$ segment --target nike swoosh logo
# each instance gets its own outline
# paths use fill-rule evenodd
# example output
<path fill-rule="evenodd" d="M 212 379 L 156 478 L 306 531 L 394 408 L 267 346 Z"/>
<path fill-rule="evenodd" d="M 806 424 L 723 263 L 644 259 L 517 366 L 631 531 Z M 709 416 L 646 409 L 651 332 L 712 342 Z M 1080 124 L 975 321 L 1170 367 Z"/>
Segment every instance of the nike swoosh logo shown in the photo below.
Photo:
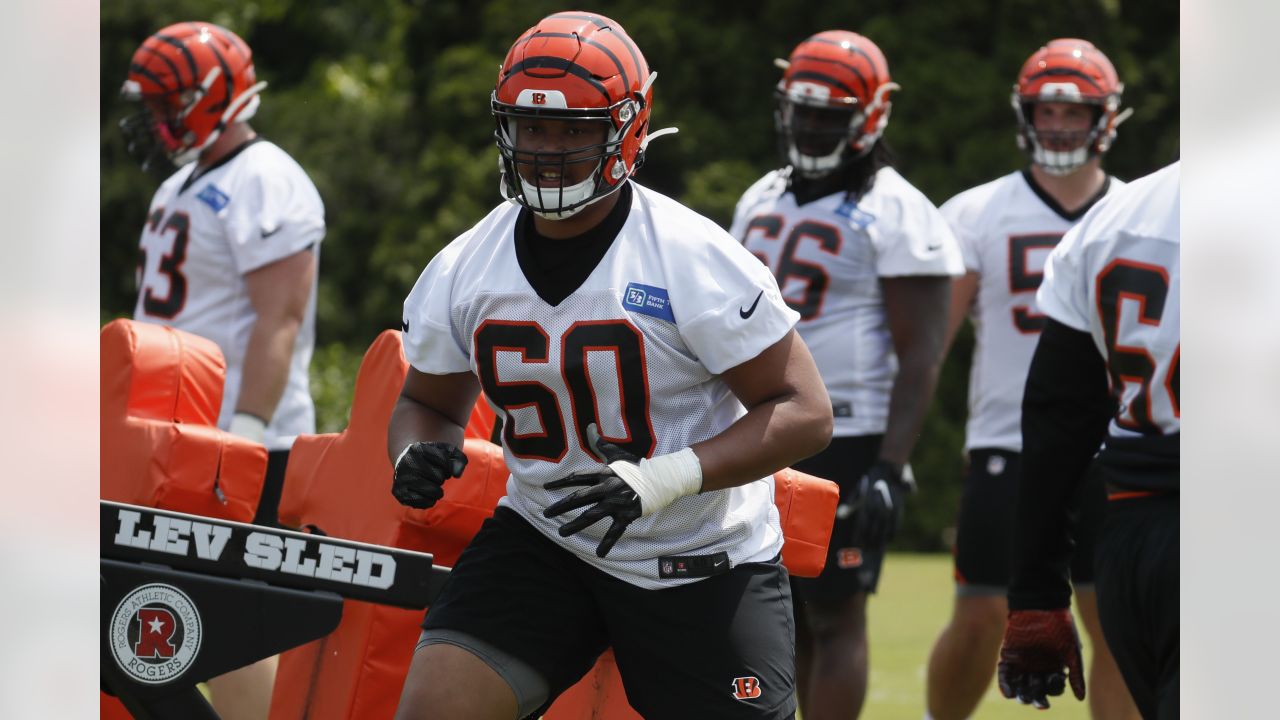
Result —
<path fill-rule="evenodd" d="M 754 313 L 763 294 L 763 291 L 760 291 L 755 300 L 751 305 L 750 308 L 745 310 L 740 307 L 740 315 L 742 319 L 747 319 Z"/>
<path fill-rule="evenodd" d="M 931 252 L 938 250 L 942 248 L 942 244 L 935 244 L 926 246 L 926 250 Z"/>
<path fill-rule="evenodd" d="M 279 225 L 273 229 L 269 232 L 264 230 L 261 237 L 265 240 L 267 238 L 275 234 L 281 230 L 283 226 Z"/>

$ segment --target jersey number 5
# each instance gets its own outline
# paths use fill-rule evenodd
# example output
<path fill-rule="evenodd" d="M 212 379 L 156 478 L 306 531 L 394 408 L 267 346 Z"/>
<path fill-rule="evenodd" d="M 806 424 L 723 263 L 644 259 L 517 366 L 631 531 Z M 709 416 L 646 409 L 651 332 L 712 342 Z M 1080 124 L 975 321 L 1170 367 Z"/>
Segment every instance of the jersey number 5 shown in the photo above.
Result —
<path fill-rule="evenodd" d="M 1036 266 L 1036 270 L 1031 270 L 1028 255 L 1030 251 L 1038 249 L 1053 249 L 1061 239 L 1062 234 L 1035 234 L 1009 237 L 1009 288 L 1011 294 L 1030 292 L 1034 294 L 1043 280 L 1043 262 Z M 1023 334 L 1039 333 L 1045 325 L 1045 315 L 1033 312 L 1028 306 L 1017 306 L 1012 309 L 1012 320 L 1016 329 Z"/>
<path fill-rule="evenodd" d="M 560 374 L 570 394 L 572 424 L 579 446 L 591 454 L 585 428 L 594 421 L 601 429 L 599 396 L 615 389 L 626 437 L 606 439 L 638 456 L 649 457 L 656 445 L 649 412 L 649 394 L 643 339 L 639 331 L 624 320 L 577 322 L 561 337 Z M 560 462 L 568 451 L 568 430 L 555 393 L 543 383 L 533 380 L 501 380 L 498 371 L 498 353 L 519 353 L 519 365 L 548 363 L 551 339 L 537 322 L 501 321 L 488 320 L 475 331 L 474 348 L 481 385 L 488 398 L 504 410 L 503 435 L 506 447 L 518 457 Z M 587 363 L 591 353 L 612 354 L 616 385 L 612 388 L 595 386 L 608 360 Z M 540 432 L 517 433 L 514 412 L 521 409 L 532 409 L 538 416 Z M 594 381 L 590 368 L 598 370 Z"/>
<path fill-rule="evenodd" d="M 147 315 L 170 320 L 181 311 L 185 304 L 187 289 L 186 279 L 181 269 L 184 262 L 189 238 L 189 217 L 186 212 L 176 211 L 170 215 L 161 229 L 160 224 L 163 214 L 163 208 L 157 208 L 150 216 L 148 222 L 148 230 L 154 234 L 159 228 L 161 236 L 171 231 L 175 234 L 171 250 L 162 256 L 159 265 L 159 271 L 168 276 L 168 291 L 164 297 L 159 297 L 154 292 L 145 273 L 147 252 L 143 249 L 144 286 L 141 290 L 143 294 L 143 310 Z"/>

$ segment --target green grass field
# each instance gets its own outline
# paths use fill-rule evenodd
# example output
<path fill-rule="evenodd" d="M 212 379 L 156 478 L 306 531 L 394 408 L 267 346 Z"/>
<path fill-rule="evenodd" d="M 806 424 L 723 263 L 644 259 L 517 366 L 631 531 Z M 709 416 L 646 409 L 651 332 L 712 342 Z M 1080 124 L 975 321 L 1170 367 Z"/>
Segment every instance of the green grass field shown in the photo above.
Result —
<path fill-rule="evenodd" d="M 887 559 L 878 594 L 870 600 L 868 609 L 871 638 L 871 671 L 869 695 L 862 717 L 872 720 L 919 720 L 923 717 L 926 667 L 934 640 L 950 616 L 953 594 L 951 556 L 943 554 L 891 554 Z M 1072 720 L 1088 718 L 1087 703 L 1076 701 L 1069 691 L 1062 697 L 1054 699 L 1048 713 L 1003 698 L 993 683 L 973 717 L 981 719 Z M 1085 664 L 1089 666 L 1092 654 L 1085 633 L 1077 620 L 1085 647 Z"/>

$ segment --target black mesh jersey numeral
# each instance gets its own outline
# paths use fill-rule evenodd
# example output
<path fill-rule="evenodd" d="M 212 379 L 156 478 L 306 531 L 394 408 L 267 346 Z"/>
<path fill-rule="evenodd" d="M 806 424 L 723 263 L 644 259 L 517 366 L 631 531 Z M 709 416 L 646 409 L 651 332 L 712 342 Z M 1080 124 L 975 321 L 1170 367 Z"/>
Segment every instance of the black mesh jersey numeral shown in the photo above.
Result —
<path fill-rule="evenodd" d="M 612 353 L 615 358 L 622 418 L 627 434 L 622 438 L 604 438 L 640 457 L 648 457 L 654 450 L 656 443 L 650 420 L 648 387 L 643 338 L 639 331 L 624 320 L 600 321 L 575 324 L 564 336 L 562 356 L 564 378 L 571 394 L 571 402 L 580 446 L 590 452 L 585 427 L 595 421 L 603 434 L 605 426 L 600 423 L 596 389 L 592 384 L 587 361 L 588 354 L 594 352 Z"/>
<path fill-rule="evenodd" d="M 1152 417 L 1151 404 L 1152 383 L 1156 372 L 1157 361 L 1149 348 L 1134 344 L 1126 345 L 1119 335 L 1121 305 L 1125 299 L 1136 301 L 1138 311 L 1137 322 L 1144 325 L 1159 326 L 1163 315 L 1169 291 L 1169 278 L 1162 267 L 1120 259 L 1109 264 L 1097 277 L 1097 302 L 1108 358 L 1107 364 L 1113 389 L 1119 399 L 1128 384 L 1135 384 L 1140 389 L 1116 417 L 1119 425 L 1147 434 L 1158 434 L 1162 431 Z M 1175 416 L 1179 411 L 1179 351 L 1175 352 L 1163 382 L 1169 394 Z"/>
<path fill-rule="evenodd" d="M 504 411 L 503 438 L 508 449 L 517 456 L 559 462 L 567 450 L 564 422 L 554 392 L 543 384 L 535 381 L 501 381 L 497 373 L 497 352 L 502 351 L 520 352 L 522 363 L 546 363 L 548 359 L 549 339 L 545 331 L 535 323 L 487 321 L 475 332 L 475 350 L 479 377 L 485 394 Z M 540 433 L 517 434 L 512 412 L 522 408 L 535 408 L 541 425 Z"/>
<path fill-rule="evenodd" d="M 1029 251 L 1036 249 L 1051 249 L 1056 246 L 1062 237 L 1061 233 L 1053 234 L 1048 233 L 1009 237 L 1009 288 L 1011 294 L 1033 292 L 1039 288 L 1043 279 L 1042 269 L 1030 270 L 1027 259 Z M 1017 306 L 1012 309 L 1012 321 L 1016 329 L 1025 334 L 1039 333 L 1043 329 L 1046 316 L 1034 312 L 1027 306 Z"/>
<path fill-rule="evenodd" d="M 143 310 L 147 315 L 165 319 L 172 319 L 184 308 L 187 297 L 187 281 L 181 267 L 185 261 L 189 239 L 190 221 L 186 212 L 176 211 L 168 217 L 161 230 L 161 234 L 174 232 L 174 240 L 170 251 L 162 256 L 159 265 L 159 271 L 168 276 L 168 293 L 163 297 L 157 297 L 149 286 L 143 289 Z M 157 209 L 150 217 L 148 223 L 150 230 L 154 232 L 164 209 Z"/>

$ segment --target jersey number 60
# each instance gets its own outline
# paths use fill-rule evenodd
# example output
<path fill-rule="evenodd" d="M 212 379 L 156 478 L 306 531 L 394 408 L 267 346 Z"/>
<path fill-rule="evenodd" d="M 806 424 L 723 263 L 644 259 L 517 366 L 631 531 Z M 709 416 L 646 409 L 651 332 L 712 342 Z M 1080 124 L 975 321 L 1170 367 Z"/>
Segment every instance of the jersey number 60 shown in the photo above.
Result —
<path fill-rule="evenodd" d="M 499 352 L 520 353 L 520 364 L 548 363 L 551 339 L 537 322 L 503 321 L 488 320 L 481 324 L 474 334 L 474 350 L 481 383 L 487 397 L 504 410 L 503 436 L 507 448 L 518 457 L 560 462 L 568 451 L 567 428 L 555 392 L 536 380 L 500 380 L 497 371 Z M 624 438 L 605 438 L 640 457 L 650 457 L 656 445 L 649 413 L 649 392 L 642 334 L 629 323 L 619 320 L 576 322 L 560 339 L 560 374 L 570 393 L 572 424 L 580 447 L 591 453 L 584 428 L 594 421 L 602 429 L 610 425 L 599 421 L 601 406 L 588 366 L 588 353 L 610 353 L 614 356 L 621 419 L 627 433 Z M 512 411 L 533 407 L 540 421 L 541 432 L 519 434 L 516 429 Z"/>

